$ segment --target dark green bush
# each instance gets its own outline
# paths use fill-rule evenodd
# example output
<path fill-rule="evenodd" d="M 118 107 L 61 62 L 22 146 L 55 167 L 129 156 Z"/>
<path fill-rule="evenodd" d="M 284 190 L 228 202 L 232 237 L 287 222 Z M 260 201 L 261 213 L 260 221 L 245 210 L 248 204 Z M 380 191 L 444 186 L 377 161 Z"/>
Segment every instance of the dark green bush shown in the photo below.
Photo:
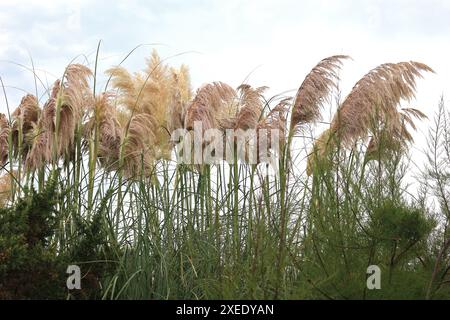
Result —
<path fill-rule="evenodd" d="M 80 264 L 83 274 L 83 285 L 81 290 L 71 292 L 71 297 L 82 298 L 100 298 L 100 278 L 106 272 L 104 260 L 106 255 L 111 256 L 102 225 L 104 210 L 100 209 L 90 220 L 79 220 L 76 236 L 71 240 L 67 250 L 61 250 L 55 241 L 51 241 L 54 237 L 54 230 L 57 230 L 58 212 L 56 208 L 56 200 L 58 196 L 55 179 L 50 179 L 43 191 L 28 190 L 25 197 L 18 199 L 14 206 L 0 209 L 0 299 L 66 299 L 68 292 L 66 285 L 67 276 L 66 271 L 68 264 Z"/>

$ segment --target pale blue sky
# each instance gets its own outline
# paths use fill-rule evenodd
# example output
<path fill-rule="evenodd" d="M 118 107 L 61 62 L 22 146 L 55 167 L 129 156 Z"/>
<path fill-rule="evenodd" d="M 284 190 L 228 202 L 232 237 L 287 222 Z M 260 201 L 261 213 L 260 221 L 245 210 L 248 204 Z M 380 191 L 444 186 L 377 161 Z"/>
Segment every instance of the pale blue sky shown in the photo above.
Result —
<path fill-rule="evenodd" d="M 167 58 L 180 53 L 187 53 L 167 60 L 175 65 L 186 63 L 190 67 L 194 89 L 203 83 L 220 80 L 237 87 L 253 69 L 254 71 L 247 82 L 256 86 L 265 85 L 271 87 L 271 94 L 297 88 L 306 74 L 320 59 L 333 54 L 350 54 L 354 60 L 346 62 L 341 73 L 343 96 L 349 91 L 355 82 L 369 70 L 381 63 L 414 60 L 425 62 L 436 70 L 437 75 L 429 75 L 419 82 L 417 100 L 412 106 L 419 107 L 431 117 L 442 92 L 450 96 L 450 1 L 437 0 L 419 1 L 368 0 L 328 1 L 323 0 L 299 1 L 284 0 L 226 1 L 147 1 L 131 0 L 123 1 L 68 1 L 0 0 L 0 75 L 5 83 L 11 107 L 15 108 L 24 93 L 15 87 L 34 93 L 33 75 L 10 61 L 30 66 L 29 52 L 42 78 L 50 83 L 60 76 L 68 62 L 83 53 L 92 64 L 98 40 L 102 39 L 99 73 L 118 62 L 136 45 L 147 43 L 160 44 L 139 48 L 124 65 L 134 71 L 143 67 L 143 58 L 149 54 L 152 48 L 157 48 L 162 56 Z M 0 111 L 6 112 L 3 96 L 0 103 Z M 82 56 L 77 61 L 85 61 Z"/>

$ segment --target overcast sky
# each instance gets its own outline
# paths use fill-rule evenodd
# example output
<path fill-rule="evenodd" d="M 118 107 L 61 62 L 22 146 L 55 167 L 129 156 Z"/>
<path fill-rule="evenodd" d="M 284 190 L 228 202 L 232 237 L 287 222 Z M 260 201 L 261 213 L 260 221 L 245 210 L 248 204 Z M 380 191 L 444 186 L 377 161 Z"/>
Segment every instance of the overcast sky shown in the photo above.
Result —
<path fill-rule="evenodd" d="M 15 109 L 24 91 L 35 92 L 33 74 L 17 64 L 31 67 L 30 56 L 44 81 L 51 83 L 62 74 L 66 65 L 74 58 L 79 62 L 93 63 L 98 40 L 102 39 L 99 73 L 120 61 L 131 49 L 140 44 L 154 44 L 139 48 L 124 65 L 134 72 L 144 67 L 144 59 L 155 47 L 165 59 L 181 53 L 167 61 L 172 64 L 186 63 L 190 67 L 194 89 L 203 83 L 220 80 L 237 87 L 251 73 L 248 82 L 255 86 L 265 85 L 271 87 L 270 95 L 296 89 L 310 69 L 322 58 L 335 54 L 349 54 L 354 60 L 345 62 L 341 75 L 343 95 L 347 94 L 355 82 L 371 69 L 382 63 L 414 60 L 426 63 L 436 71 L 436 75 L 428 75 L 419 82 L 417 99 L 412 105 L 432 116 L 441 95 L 450 96 L 450 1 L 440 0 L 407 1 L 383 0 L 354 1 L 298 0 L 211 1 L 191 0 L 173 1 L 132 0 L 120 1 L 102 0 L 96 1 L 0 0 L 0 75 L 5 83 L 10 105 Z M 6 112 L 5 99 L 1 97 L 0 112 Z"/>

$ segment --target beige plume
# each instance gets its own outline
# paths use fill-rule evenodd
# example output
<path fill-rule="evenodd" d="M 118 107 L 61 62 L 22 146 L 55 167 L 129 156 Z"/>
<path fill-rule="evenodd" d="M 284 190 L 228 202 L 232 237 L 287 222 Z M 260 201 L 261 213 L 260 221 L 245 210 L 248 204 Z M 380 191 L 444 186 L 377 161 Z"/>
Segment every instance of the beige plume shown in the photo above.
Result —
<path fill-rule="evenodd" d="M 271 152 L 272 153 L 279 150 L 274 150 L 276 145 L 281 149 L 285 143 L 286 137 L 286 127 L 287 121 L 286 117 L 288 112 L 289 107 L 291 103 L 291 98 L 284 98 L 266 115 L 261 118 L 258 122 L 256 128 L 257 132 L 258 144 L 259 146 L 259 141 L 263 135 L 267 135 L 267 150 L 258 150 L 258 164 L 261 160 L 261 157 L 269 157 Z M 278 141 L 275 141 L 276 136 L 273 136 L 274 130 L 278 130 Z"/>
<path fill-rule="evenodd" d="M 0 116 L 0 165 L 2 166 L 8 161 L 9 151 L 9 135 L 11 131 L 10 125 L 6 117 L 6 115 L 1 113 Z"/>
<path fill-rule="evenodd" d="M 426 115 L 419 110 L 412 108 L 402 108 L 399 115 L 400 121 L 393 125 L 383 128 L 382 128 L 371 137 L 365 155 L 365 163 L 371 160 L 384 159 L 391 156 L 395 152 L 401 152 L 407 151 L 408 143 L 413 142 L 413 138 L 408 129 L 408 125 L 414 130 L 416 130 L 414 119 L 421 120 L 427 118 Z"/>
<path fill-rule="evenodd" d="M 188 107 L 185 120 L 185 128 L 191 131 L 194 127 L 194 122 L 198 121 L 202 123 L 204 131 L 211 128 L 227 129 L 235 127 L 235 119 L 238 112 L 238 107 L 236 91 L 228 85 L 222 82 L 212 82 L 214 83 L 204 85 L 196 91 L 197 93 L 194 99 Z"/>
<path fill-rule="evenodd" d="M 330 152 L 335 149 L 336 143 L 336 138 L 331 130 L 332 129 L 325 129 L 321 134 L 315 141 L 313 145 L 313 149 L 307 158 L 307 166 L 306 170 L 308 177 L 313 173 L 314 169 L 319 167 L 324 168 L 328 168 L 330 164 L 329 165 L 329 161 Z"/>
<path fill-rule="evenodd" d="M 16 156 L 20 153 L 22 154 L 22 158 L 25 160 L 27 155 L 30 150 L 32 146 L 33 139 L 32 138 L 33 130 L 37 125 L 41 112 L 37 98 L 34 95 L 28 94 L 23 97 L 20 104 L 17 108 L 12 115 L 13 119 L 12 128 L 12 139 L 14 150 L 14 155 Z M 19 141 L 19 130 L 22 134 L 22 141 Z M 21 150 L 18 150 L 20 144 L 21 146 Z"/>
<path fill-rule="evenodd" d="M 240 96 L 240 109 L 238 113 L 235 125 L 235 129 L 244 129 L 242 130 L 252 129 L 256 128 L 258 124 L 262 117 L 265 102 L 263 95 L 264 91 L 268 89 L 267 87 L 252 88 L 249 84 L 242 84 L 237 89 Z"/>
<path fill-rule="evenodd" d="M 63 156 L 67 162 L 73 155 L 73 149 L 76 127 L 81 121 L 86 110 L 92 103 L 92 94 L 89 87 L 88 80 L 92 73 L 88 67 L 80 64 L 71 64 L 66 69 L 62 81 L 58 80 L 54 83 L 50 97 L 44 106 L 39 120 L 32 130 L 27 136 L 32 142 L 31 151 L 27 154 L 26 165 L 28 169 L 36 169 L 44 165 L 58 159 Z M 56 132 L 57 113 L 59 109 L 59 129 L 57 133 Z M 55 134 L 56 133 L 58 144 L 54 151 Z M 58 157 L 53 160 L 53 153 Z"/>
<path fill-rule="evenodd" d="M 118 105 L 124 108 L 129 115 L 145 114 L 154 124 L 151 129 L 154 130 L 151 134 L 157 138 L 154 142 L 156 158 L 170 158 L 171 147 L 170 138 L 171 131 L 180 125 L 184 118 L 186 106 L 191 97 L 191 92 L 189 74 L 186 66 L 181 66 L 180 69 L 171 68 L 163 62 L 154 50 L 147 62 L 147 66 L 142 72 L 131 74 L 121 66 L 110 68 L 107 72 L 111 77 L 111 83 L 113 88 L 117 90 L 117 95 Z"/>
<path fill-rule="evenodd" d="M 402 141 L 413 139 L 403 124 L 412 121 L 411 115 L 418 116 L 418 110 L 400 112 L 396 109 L 402 100 L 411 101 L 415 96 L 416 78 L 422 78 L 422 72 L 434 72 L 431 68 L 421 62 L 410 62 L 390 63 L 384 64 L 372 70 L 356 83 L 352 90 L 336 113 L 331 123 L 329 134 L 345 146 L 351 146 L 358 138 L 366 138 L 370 131 L 375 135 L 381 123 L 390 136 L 397 137 Z M 321 150 L 323 147 L 321 143 L 316 142 L 313 150 L 320 150 L 312 153 L 317 155 L 328 154 L 331 150 Z M 335 148 L 335 143 L 325 145 L 326 148 Z M 374 140 L 371 147 L 376 144 Z"/>
<path fill-rule="evenodd" d="M 58 136 L 58 156 L 71 156 L 73 152 L 73 147 L 77 125 L 81 123 L 82 118 L 86 111 L 93 104 L 93 97 L 89 85 L 88 80 L 92 75 L 91 70 L 86 66 L 79 64 L 71 64 L 66 69 L 63 82 L 57 98 L 57 102 L 60 106 L 60 120 Z"/>
<path fill-rule="evenodd" d="M 123 167 L 125 174 L 128 178 L 136 177 L 142 174 L 145 176 L 149 176 L 153 175 L 154 162 L 156 158 L 156 152 L 154 147 L 156 142 L 156 136 L 154 135 L 156 123 L 152 117 L 147 114 L 138 114 L 133 116 L 129 122 L 128 130 L 125 129 L 123 144 Z"/>
<path fill-rule="evenodd" d="M 389 63 L 381 65 L 371 71 L 360 80 L 359 80 L 345 100 L 332 120 L 331 127 L 334 132 L 336 132 L 343 143 L 348 145 L 353 143 L 356 139 L 366 137 L 374 121 L 381 121 L 389 125 L 398 126 L 400 119 L 400 115 L 397 109 L 398 104 L 403 100 L 409 102 L 415 97 L 416 81 L 417 77 L 421 78 L 424 71 L 433 72 L 431 68 L 424 64 L 416 62 L 401 62 L 395 64 Z"/>
<path fill-rule="evenodd" d="M 25 163 L 28 170 L 34 170 L 40 168 L 46 163 L 51 162 L 52 158 L 52 146 L 54 137 L 56 109 L 56 102 L 60 88 L 60 80 L 57 80 L 53 86 L 51 94 L 44 106 L 37 124 L 29 134 L 29 139 L 31 142 L 31 148 L 26 157 Z"/>
<path fill-rule="evenodd" d="M 187 109 L 188 105 L 191 100 L 192 94 L 190 83 L 189 72 L 186 66 L 182 65 L 179 70 L 171 68 L 173 87 L 171 100 L 168 106 L 166 114 L 167 127 L 167 131 L 171 134 L 176 129 L 184 128 L 184 123 Z"/>
<path fill-rule="evenodd" d="M 114 95 L 111 93 L 103 93 L 96 97 L 92 112 L 88 120 L 84 125 L 83 130 L 83 134 L 86 139 L 89 139 L 95 132 L 96 121 L 98 121 L 99 135 L 99 145 L 97 157 L 102 166 L 107 170 L 117 169 L 118 165 L 120 151 L 120 147 L 123 137 L 123 130 L 119 121 L 119 112 L 113 104 Z"/>
<path fill-rule="evenodd" d="M 341 55 L 336 55 L 324 59 L 317 64 L 305 78 L 298 90 L 296 94 L 291 116 L 290 129 L 293 133 L 300 125 L 316 121 L 320 118 L 322 106 L 328 99 L 328 97 L 332 89 L 336 87 L 336 83 L 338 80 L 338 72 L 340 69 L 342 64 L 342 60 L 350 58 L 349 56 Z"/>
<path fill-rule="evenodd" d="M 17 171 L 11 171 L 13 172 L 8 172 L 0 176 L 0 208 L 5 207 L 7 204 L 11 199 L 11 188 L 13 181 L 17 176 Z"/>

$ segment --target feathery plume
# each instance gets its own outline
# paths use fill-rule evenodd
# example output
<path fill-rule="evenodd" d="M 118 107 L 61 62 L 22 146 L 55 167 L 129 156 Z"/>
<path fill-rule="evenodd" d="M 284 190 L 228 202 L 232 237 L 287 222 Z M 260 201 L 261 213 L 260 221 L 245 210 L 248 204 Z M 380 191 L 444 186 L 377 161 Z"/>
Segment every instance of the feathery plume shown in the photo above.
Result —
<path fill-rule="evenodd" d="M 297 91 L 292 111 L 290 129 L 293 133 L 300 125 L 316 121 L 320 118 L 322 106 L 328 99 L 331 90 L 337 86 L 336 82 L 339 80 L 338 73 L 342 65 L 342 60 L 350 58 L 349 56 L 341 55 L 336 55 L 324 59 L 317 64 L 305 78 L 303 82 Z"/>
<path fill-rule="evenodd" d="M 7 119 L 5 114 L 1 113 L 0 116 L 0 165 L 2 166 L 7 162 L 9 153 L 9 143 L 8 143 L 10 131 L 11 131 L 10 125 Z"/>
<path fill-rule="evenodd" d="M 237 88 L 240 95 L 240 104 L 241 106 L 236 119 L 235 129 L 242 129 L 244 130 L 256 128 L 262 116 L 264 105 L 264 99 L 263 95 L 264 91 L 268 89 L 267 87 L 260 87 L 255 89 L 247 84 L 243 84 Z"/>
<path fill-rule="evenodd" d="M 152 56 L 147 61 L 147 66 L 143 72 L 131 74 L 122 67 L 113 67 L 106 72 L 111 76 L 111 84 L 117 90 L 118 104 L 125 109 L 130 116 L 133 115 L 144 114 L 148 117 L 156 124 L 152 128 L 152 135 L 156 137 L 155 146 L 158 150 L 157 155 L 158 158 L 170 158 L 171 147 L 170 136 L 172 130 L 180 126 L 180 122 L 184 120 L 184 112 L 186 105 L 190 99 L 190 83 L 188 70 L 185 66 L 181 66 L 179 70 L 173 68 L 169 68 L 160 58 L 154 50 Z"/>
<path fill-rule="evenodd" d="M 6 207 L 5 206 L 11 198 L 11 189 L 12 181 L 16 176 L 17 178 L 17 171 L 11 171 L 13 172 L 8 172 L 0 176 L 0 208 Z"/>
<path fill-rule="evenodd" d="M 37 125 L 33 125 L 33 130 L 27 135 L 32 143 L 31 149 L 27 155 L 26 162 L 27 168 L 31 170 L 41 167 L 46 163 L 56 161 L 59 157 L 64 156 L 66 160 L 73 156 L 73 147 L 77 125 L 81 123 L 85 111 L 92 103 L 92 94 L 89 88 L 88 79 L 92 74 L 91 70 L 85 66 L 80 64 L 72 64 L 67 67 L 62 80 L 56 80 L 53 86 L 51 96 L 44 106 Z M 57 137 L 58 144 L 55 151 L 57 159 L 53 159 L 53 145 L 55 141 L 55 132 Z M 58 132 L 56 132 L 56 126 L 58 109 L 59 115 Z"/>
<path fill-rule="evenodd" d="M 367 135 L 368 131 L 372 130 L 373 123 L 383 122 L 390 126 L 397 126 L 400 122 L 400 116 L 396 106 L 403 100 L 410 102 L 415 96 L 416 82 L 416 78 L 422 78 L 422 72 L 434 72 L 431 68 L 422 63 L 411 61 L 412 62 L 389 63 L 381 65 L 371 71 L 358 81 L 339 109 L 332 120 L 331 127 L 333 131 L 338 133 L 339 140 L 348 145 L 359 138 L 363 138 Z"/>
<path fill-rule="evenodd" d="M 421 120 L 428 117 L 419 110 L 412 108 L 402 108 L 399 115 L 400 121 L 394 125 L 387 128 L 382 128 L 374 135 L 370 139 L 366 150 L 365 159 L 365 163 L 371 160 L 384 159 L 390 157 L 393 153 L 398 152 L 402 153 L 406 151 L 408 146 L 408 143 L 413 142 L 413 138 L 408 129 L 408 125 L 414 130 L 416 130 L 414 119 Z"/>
<path fill-rule="evenodd" d="M 238 105 L 236 99 L 236 93 L 234 89 L 228 85 L 222 82 L 212 82 L 214 83 L 204 85 L 196 91 L 197 93 L 194 99 L 188 107 L 185 120 L 185 128 L 191 131 L 194 127 L 194 122 L 198 121 L 202 122 L 203 128 L 205 130 L 212 128 L 228 129 L 234 128 L 238 109 Z"/>
<path fill-rule="evenodd" d="M 356 83 L 352 90 L 334 116 L 330 126 L 330 135 L 335 137 L 346 146 L 351 146 L 358 138 L 366 138 L 370 131 L 374 136 L 381 126 L 388 132 L 388 136 L 395 137 L 403 143 L 412 139 L 405 126 L 405 122 L 412 122 L 411 116 L 421 117 L 417 110 L 400 112 L 396 109 L 402 100 L 409 102 L 415 97 L 416 78 L 422 78 L 422 72 L 434 72 L 430 67 L 422 63 L 411 61 L 410 62 L 390 63 L 383 64 L 372 70 Z M 376 145 L 376 141 L 372 141 L 369 151 Z M 335 144 L 328 144 L 326 148 L 334 148 Z M 332 151 L 328 149 L 325 154 Z"/>
<path fill-rule="evenodd" d="M 116 107 L 112 105 L 112 98 L 115 96 L 111 93 L 103 93 L 96 97 L 91 116 L 84 125 L 83 130 L 83 136 L 88 139 L 94 134 L 96 123 L 98 120 L 99 138 L 99 147 L 97 157 L 102 166 L 107 170 L 117 169 L 118 165 L 121 144 L 123 136 L 123 130 L 118 119 L 118 111 Z"/>
<path fill-rule="evenodd" d="M 270 133 L 270 130 L 279 130 L 280 145 L 284 142 L 286 135 L 286 121 L 287 123 L 286 115 L 288 111 L 289 104 L 291 103 L 291 98 L 285 98 L 280 101 L 269 113 L 258 122 L 257 128 L 258 130 L 265 129 Z M 271 139 L 269 139 L 269 146 L 271 146 Z"/>
<path fill-rule="evenodd" d="M 40 168 L 46 163 L 52 162 L 52 150 L 55 128 L 56 102 L 60 89 L 60 80 L 55 80 L 50 97 L 45 104 L 38 122 L 29 133 L 27 138 L 30 142 L 31 148 L 26 157 L 25 165 L 28 170 L 34 170 Z"/>
<path fill-rule="evenodd" d="M 251 120 L 251 125 L 240 127 L 236 126 L 236 130 L 254 130 L 256 136 L 245 136 L 246 140 L 244 141 L 243 150 L 239 150 L 240 152 L 241 160 L 248 162 L 256 160 L 256 164 L 269 160 L 272 155 L 276 155 L 285 142 L 286 116 L 291 98 L 287 98 L 282 100 L 269 112 L 266 115 L 258 114 L 258 119 L 255 120 L 256 117 Z M 237 135 L 235 135 L 233 141 L 226 141 L 237 146 Z M 256 155 L 256 159 L 250 159 L 251 155 L 254 156 Z M 255 155 L 250 153 L 256 151 Z M 251 119 L 254 115 L 252 113 Z M 265 142 L 263 144 L 261 140 Z"/>
<path fill-rule="evenodd" d="M 106 70 L 106 74 L 111 77 L 111 86 L 117 90 L 118 103 L 125 106 L 129 110 L 133 111 L 136 105 L 138 106 L 136 99 L 139 91 L 135 86 L 137 81 L 137 76 L 133 77 L 125 68 L 118 66 Z"/>
<path fill-rule="evenodd" d="M 328 160 L 331 150 L 334 150 L 336 142 L 336 138 L 333 134 L 332 130 L 329 128 L 324 131 L 321 134 L 315 141 L 313 145 L 313 149 L 307 158 L 307 165 L 306 172 L 309 177 L 311 175 L 318 164 L 323 168 L 329 166 Z"/>
<path fill-rule="evenodd" d="M 156 141 L 156 136 L 154 135 L 156 123 L 152 117 L 147 114 L 137 114 L 131 118 L 128 129 L 124 135 L 123 148 L 123 167 L 125 174 L 129 179 L 140 175 L 149 176 L 153 175 L 154 162 L 156 158 L 156 151 L 154 148 Z"/>
<path fill-rule="evenodd" d="M 69 157 L 72 155 L 76 129 L 80 123 L 86 110 L 93 104 L 93 97 L 89 85 L 88 80 L 92 75 L 91 70 L 86 66 L 79 64 L 72 64 L 67 67 L 56 102 L 60 107 L 59 127 L 57 152 L 59 156 L 64 156 Z"/>
<path fill-rule="evenodd" d="M 184 124 L 186 113 L 187 107 L 191 99 L 192 94 L 191 91 L 189 73 L 187 66 L 182 65 L 179 70 L 173 68 L 171 69 L 172 77 L 172 89 L 172 98 L 169 104 L 166 115 L 167 129 L 170 134 L 177 129 L 184 128 Z"/>
<path fill-rule="evenodd" d="M 32 146 L 32 131 L 36 126 L 38 122 L 41 112 L 37 98 L 34 95 L 28 94 L 22 98 L 21 102 L 17 108 L 12 115 L 13 119 L 12 128 L 12 139 L 14 151 L 14 155 L 17 156 L 20 152 L 22 155 L 22 159 L 25 160 L 27 155 L 30 150 Z M 21 141 L 19 141 L 19 132 L 21 132 Z M 19 145 L 21 145 L 21 150 L 19 150 Z"/>
<path fill-rule="evenodd" d="M 277 153 L 283 146 L 285 142 L 286 136 L 286 125 L 287 121 L 286 117 L 289 107 L 291 103 L 291 98 L 284 98 L 266 115 L 261 118 L 258 122 L 256 126 L 258 149 L 258 156 L 257 163 L 260 163 L 262 159 L 267 159 L 271 153 Z M 260 140 L 263 134 L 266 135 L 267 147 L 266 151 L 259 149 Z M 274 130 L 278 130 L 278 136 L 273 136 Z M 278 137 L 278 141 L 274 140 Z"/>

